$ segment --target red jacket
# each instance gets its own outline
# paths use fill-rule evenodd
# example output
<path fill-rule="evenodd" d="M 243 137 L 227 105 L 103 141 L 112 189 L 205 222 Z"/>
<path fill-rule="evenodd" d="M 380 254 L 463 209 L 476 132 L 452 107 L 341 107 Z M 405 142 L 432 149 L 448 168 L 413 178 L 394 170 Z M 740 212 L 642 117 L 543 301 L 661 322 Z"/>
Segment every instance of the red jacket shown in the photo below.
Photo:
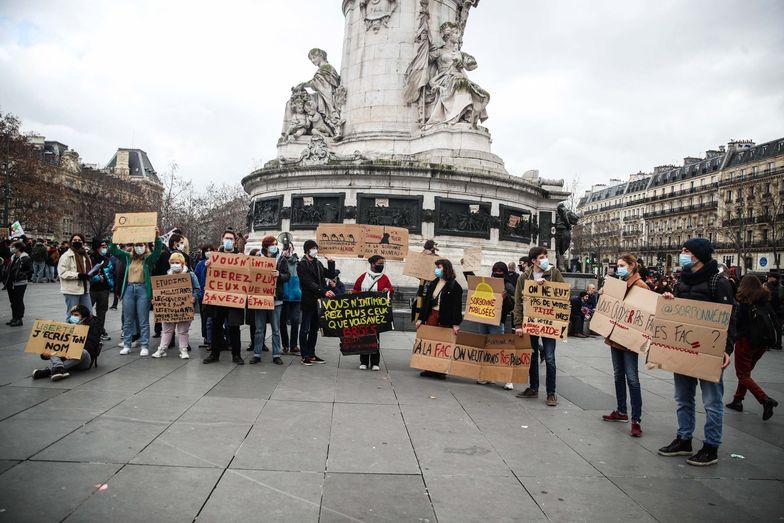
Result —
<path fill-rule="evenodd" d="M 391 283 L 391 281 L 386 274 L 383 274 L 375 286 L 372 290 L 374 292 L 382 292 L 389 291 L 390 297 L 394 292 L 394 288 Z M 362 292 L 362 283 L 367 274 L 368 273 L 362 273 L 357 279 L 354 284 L 353 291 L 355 293 Z"/>

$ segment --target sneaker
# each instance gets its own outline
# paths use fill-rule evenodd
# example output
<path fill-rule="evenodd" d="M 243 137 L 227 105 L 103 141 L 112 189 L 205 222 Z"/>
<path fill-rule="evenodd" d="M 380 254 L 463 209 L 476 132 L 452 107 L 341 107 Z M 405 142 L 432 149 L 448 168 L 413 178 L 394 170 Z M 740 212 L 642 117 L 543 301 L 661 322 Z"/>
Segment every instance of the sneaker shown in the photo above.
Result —
<path fill-rule="evenodd" d="M 101 335 L 100 339 L 103 341 L 110 341 L 111 339 L 111 337 L 107 334 L 105 333 Z"/>
<path fill-rule="evenodd" d="M 208 342 L 205 338 L 201 344 L 199 344 L 199 348 L 203 348 L 208 347 L 210 346 L 210 342 Z"/>
<path fill-rule="evenodd" d="M 245 349 L 247 351 L 245 352 L 250 352 L 254 351 L 254 347 L 252 343 Z"/>
<path fill-rule="evenodd" d="M 289 348 L 287 347 L 283 347 L 282 349 L 282 353 L 284 354 L 288 354 L 289 352 Z"/>
<path fill-rule="evenodd" d="M 707 466 L 715 464 L 718 462 L 718 447 L 706 444 L 704 444 L 701 450 L 694 455 L 687 459 L 687 464 L 695 466 Z"/>
<path fill-rule="evenodd" d="M 538 390 L 535 390 L 529 387 L 528 387 L 522 392 L 517 394 L 516 397 L 521 398 L 537 398 L 538 396 Z"/>
<path fill-rule="evenodd" d="M 367 365 L 363 364 L 362 363 L 359 367 L 359 370 L 367 370 Z"/>
<path fill-rule="evenodd" d="M 232 362 L 237 365 L 244 365 L 245 363 L 241 356 L 233 356 L 232 358 Z"/>
<path fill-rule="evenodd" d="M 639 422 L 632 422 L 631 427 L 630 435 L 633 437 L 640 437 L 642 436 L 642 432 L 641 427 Z"/>
<path fill-rule="evenodd" d="M 145 357 L 149 355 L 149 351 L 147 347 L 142 347 L 140 351 L 140 355 L 141 357 Z"/>
<path fill-rule="evenodd" d="M 739 412 L 743 412 L 743 408 L 742 399 L 737 398 L 733 398 L 733 402 L 726 404 L 726 407 L 729 409 L 734 410 Z"/>
<path fill-rule="evenodd" d="M 283 362 L 281 358 L 279 357 L 273 357 L 273 364 L 279 365 L 283 365 Z"/>
<path fill-rule="evenodd" d="M 219 362 L 219 358 L 212 353 L 211 354 L 211 355 L 204 359 L 203 360 L 203 364 L 209 364 L 217 362 Z"/>
<path fill-rule="evenodd" d="M 121 340 L 118 344 L 117 346 L 122 348 L 123 347 L 125 346 L 124 341 Z"/>
<path fill-rule="evenodd" d="M 490 383 L 489 381 L 482 380 L 478 380 L 477 379 L 476 384 L 482 385 L 486 385 Z"/>
<path fill-rule="evenodd" d="M 504 389 L 507 390 L 514 390 L 514 386 L 513 383 L 507 383 L 504 385 Z"/>
<path fill-rule="evenodd" d="M 778 406 L 778 402 L 772 398 L 768 398 L 763 404 L 763 413 L 762 418 L 765 422 L 772 417 L 773 413 L 773 408 Z"/>
<path fill-rule="evenodd" d="M 377 365 L 373 365 L 371 369 L 373 371 L 380 371 L 380 367 Z"/>
<path fill-rule="evenodd" d="M 65 369 L 61 366 L 57 366 L 59 367 L 54 367 L 51 371 L 50 379 L 54 382 L 64 379 L 69 377 L 69 373 L 65 371 Z"/>
<path fill-rule="evenodd" d="M 130 354 L 131 350 L 131 348 L 126 346 L 125 345 L 119 353 L 121 355 L 126 355 Z"/>
<path fill-rule="evenodd" d="M 51 369 L 47 368 L 43 369 L 35 369 L 32 374 L 32 379 L 34 380 L 47 378 L 51 376 Z"/>
<path fill-rule="evenodd" d="M 324 364 L 327 362 L 317 356 L 314 356 L 310 358 L 313 363 Z"/>
<path fill-rule="evenodd" d="M 265 345 L 267 344 L 263 344 L 262 347 L 262 352 L 270 352 L 270 349 Z"/>
<path fill-rule="evenodd" d="M 615 410 L 608 415 L 603 415 L 602 417 L 603 421 L 610 422 L 619 422 L 626 423 L 630 420 L 627 414 L 621 413 Z"/>
<path fill-rule="evenodd" d="M 258 356 L 253 356 L 250 361 L 249 359 L 249 364 L 256 364 L 261 363 L 261 358 Z"/>
<path fill-rule="evenodd" d="M 166 357 L 167 353 L 165 348 L 161 347 L 155 352 L 152 355 L 153 358 L 157 358 Z"/>
<path fill-rule="evenodd" d="M 420 376 L 423 377 L 427 377 L 442 380 L 446 380 L 446 374 L 444 373 L 437 372 L 425 370 L 420 372 Z"/>
<path fill-rule="evenodd" d="M 555 407 L 558 403 L 557 399 L 557 395 L 554 393 L 547 395 L 547 399 L 546 402 L 547 406 Z"/>
<path fill-rule="evenodd" d="M 300 354 L 300 351 L 298 347 L 291 347 L 289 351 L 290 354 Z"/>
<path fill-rule="evenodd" d="M 131 347 L 134 348 L 140 347 L 139 346 L 139 341 L 137 340 L 133 341 L 132 342 Z"/>
<path fill-rule="evenodd" d="M 310 359 L 306 357 L 301 359 L 301 364 L 307 366 L 312 366 L 313 364 Z"/>
<path fill-rule="evenodd" d="M 179 355 L 180 359 L 189 359 L 189 355 L 188 350 L 187 348 L 180 348 L 179 351 Z"/>
<path fill-rule="evenodd" d="M 664 456 L 669 457 L 685 455 L 692 455 L 692 444 L 691 439 L 685 440 L 676 437 L 668 446 L 663 447 L 658 450 L 658 454 Z"/>

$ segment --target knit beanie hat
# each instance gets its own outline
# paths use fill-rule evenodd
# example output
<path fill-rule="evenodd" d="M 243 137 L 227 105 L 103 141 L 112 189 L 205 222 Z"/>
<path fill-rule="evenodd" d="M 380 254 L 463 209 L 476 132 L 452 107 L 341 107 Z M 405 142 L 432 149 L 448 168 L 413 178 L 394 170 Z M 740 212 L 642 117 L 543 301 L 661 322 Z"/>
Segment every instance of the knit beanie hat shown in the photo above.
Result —
<path fill-rule="evenodd" d="M 317 243 L 313 240 L 305 240 L 303 248 L 304 248 L 304 252 L 307 253 L 313 248 L 318 248 Z"/>
<path fill-rule="evenodd" d="M 697 259 L 703 263 L 708 263 L 711 259 L 711 254 L 715 251 L 710 241 L 704 238 L 691 238 L 684 243 L 683 247 L 689 250 Z"/>

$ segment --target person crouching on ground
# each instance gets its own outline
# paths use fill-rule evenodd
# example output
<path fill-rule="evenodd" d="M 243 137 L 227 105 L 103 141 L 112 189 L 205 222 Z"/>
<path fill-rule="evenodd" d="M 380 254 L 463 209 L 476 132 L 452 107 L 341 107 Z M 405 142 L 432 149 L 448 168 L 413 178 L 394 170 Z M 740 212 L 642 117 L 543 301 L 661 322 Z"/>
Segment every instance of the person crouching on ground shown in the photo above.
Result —
<path fill-rule="evenodd" d="M 259 255 L 276 260 L 276 269 L 270 273 L 276 280 L 274 299 L 274 308 L 270 310 L 255 310 L 254 356 L 249 363 L 256 364 L 261 362 L 261 354 L 266 335 L 266 325 L 270 323 L 272 334 L 272 355 L 273 363 L 277 365 L 283 365 L 280 328 L 280 319 L 284 296 L 284 285 L 290 279 L 289 265 L 286 259 L 280 255 L 279 246 L 275 236 L 265 236 L 262 241 L 262 247 Z"/>
<path fill-rule="evenodd" d="M 353 293 L 366 292 L 388 292 L 390 299 L 394 292 L 394 288 L 388 276 L 384 274 L 385 264 L 385 258 L 379 255 L 373 255 L 368 260 L 370 267 L 368 271 L 360 275 L 355 282 L 353 289 Z M 379 351 L 373 354 L 364 354 L 360 355 L 360 370 L 365 370 L 369 367 L 374 371 L 380 371 L 380 341 L 379 339 Z"/>
<path fill-rule="evenodd" d="M 718 449 L 722 441 L 724 405 L 723 400 L 723 375 L 718 383 L 674 373 L 674 395 L 677 406 L 677 419 L 678 427 L 675 439 L 668 445 L 659 449 L 658 453 L 664 457 L 690 455 L 686 463 L 696 466 L 708 466 L 718 462 Z M 714 248 L 709 241 L 703 238 L 691 238 L 685 242 L 679 257 L 680 264 L 683 268 L 680 279 L 675 286 L 673 293 L 666 293 L 662 295 L 665 299 L 682 298 L 730 305 L 734 305 L 732 286 L 727 278 L 720 274 L 716 260 L 710 259 Z M 703 404 L 706 416 L 704 445 L 700 451 L 692 456 L 692 437 L 696 422 L 695 394 L 698 383 L 701 389 Z M 735 339 L 735 318 L 732 313 L 728 328 L 722 370 L 729 365 Z"/>
<path fill-rule="evenodd" d="M 162 334 L 159 347 L 156 352 L 152 354 L 152 358 L 159 358 L 167 356 L 167 350 L 176 330 L 177 340 L 177 345 L 179 349 L 179 357 L 182 359 L 189 359 L 188 349 L 189 339 L 189 329 L 191 324 L 191 320 L 188 320 L 175 323 L 162 322 Z M 166 274 L 183 274 L 187 273 L 190 277 L 191 287 L 192 291 L 191 302 L 193 306 L 197 303 L 201 294 L 201 288 L 198 279 L 194 273 L 188 270 L 186 265 L 184 256 L 179 252 L 173 252 L 169 258 L 169 268 Z"/>
<path fill-rule="evenodd" d="M 49 377 L 52 381 L 58 381 L 69 377 L 71 371 L 85 371 L 90 369 L 93 365 L 97 366 L 97 360 L 102 348 L 101 339 L 101 323 L 99 319 L 91 315 L 90 309 L 83 305 L 79 304 L 72 307 L 69 312 L 68 323 L 76 325 L 85 325 L 89 327 L 85 344 L 79 359 L 64 359 L 55 355 L 41 355 L 42 359 L 49 360 L 50 364 L 49 368 L 36 369 L 31 376 L 35 380 Z"/>
<path fill-rule="evenodd" d="M 515 334 L 521 337 L 524 333 L 522 326 L 524 318 L 524 301 L 523 293 L 525 282 L 533 280 L 540 285 L 544 285 L 546 281 L 565 283 L 564 278 L 558 269 L 550 264 L 547 256 L 548 252 L 546 248 L 538 246 L 530 249 L 529 258 L 531 265 L 519 278 L 515 291 L 515 305 L 514 316 Z M 556 340 L 552 338 L 541 337 L 541 350 L 539 346 L 540 336 L 530 336 L 533 350 L 529 372 L 529 387 L 516 396 L 522 398 L 538 398 L 539 378 L 539 350 L 543 351 L 546 364 L 546 380 L 547 406 L 557 406 L 556 383 L 556 362 L 555 358 Z"/>
<path fill-rule="evenodd" d="M 463 317 L 462 297 L 463 289 L 457 281 L 454 269 L 450 261 L 446 259 L 437 259 L 435 263 L 434 271 L 435 279 L 428 284 L 419 315 L 415 325 L 417 329 L 422 325 L 445 327 L 453 329 L 455 333 L 459 332 Z M 421 372 L 420 376 L 445 379 L 446 374 L 426 370 Z"/>
<path fill-rule="evenodd" d="M 631 403 L 631 418 L 632 422 L 630 436 L 635 437 L 642 437 L 642 432 L 640 424 L 642 407 L 641 388 L 638 373 L 638 353 L 629 350 L 617 342 L 611 341 L 607 338 L 604 342 L 611 347 L 611 357 L 613 366 L 617 405 L 617 409 L 607 415 L 602 416 L 603 420 L 609 422 L 628 422 L 629 418 L 627 409 L 626 394 L 627 384 Z M 626 254 L 617 260 L 617 266 L 616 275 L 627 284 L 626 294 L 633 287 L 639 287 L 646 290 L 650 290 L 640 275 L 636 257 L 630 254 Z"/>

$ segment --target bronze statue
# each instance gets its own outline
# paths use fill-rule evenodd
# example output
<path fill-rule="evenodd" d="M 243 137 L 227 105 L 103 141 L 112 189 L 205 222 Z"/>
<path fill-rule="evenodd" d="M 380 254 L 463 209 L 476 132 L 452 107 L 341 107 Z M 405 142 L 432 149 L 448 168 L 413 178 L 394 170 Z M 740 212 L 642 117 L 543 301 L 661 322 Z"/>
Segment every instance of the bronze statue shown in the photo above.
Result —
<path fill-rule="evenodd" d="M 557 257 L 557 263 L 559 270 L 566 272 L 568 268 L 565 258 L 565 252 L 569 249 L 571 242 L 571 228 L 578 223 L 579 217 L 573 212 L 567 209 L 564 203 L 560 203 L 557 208 L 555 226 L 555 238 Z"/>

